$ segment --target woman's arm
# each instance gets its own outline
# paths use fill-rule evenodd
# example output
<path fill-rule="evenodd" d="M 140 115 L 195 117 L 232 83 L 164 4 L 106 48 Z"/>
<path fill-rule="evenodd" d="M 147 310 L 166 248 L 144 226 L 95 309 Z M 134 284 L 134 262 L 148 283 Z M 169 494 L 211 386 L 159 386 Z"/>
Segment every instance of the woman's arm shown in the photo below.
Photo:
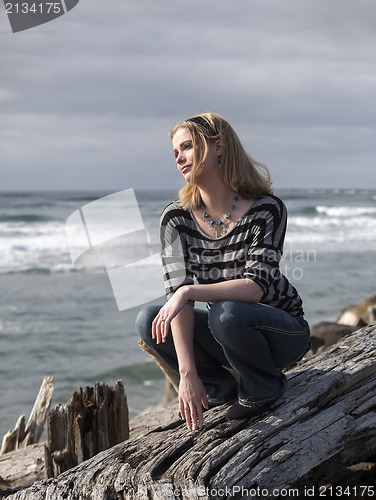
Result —
<path fill-rule="evenodd" d="M 161 309 L 155 321 L 155 337 L 158 342 L 164 342 L 167 336 L 171 322 L 182 309 L 187 304 L 189 300 L 203 302 L 216 302 L 220 300 L 235 300 L 256 303 L 260 301 L 264 294 L 263 290 L 260 285 L 247 278 L 242 278 L 231 280 L 218 283 L 208 284 L 186 285 L 180 287 Z"/>
<path fill-rule="evenodd" d="M 160 310 L 153 323 L 152 334 L 158 343 L 166 340 L 170 326 L 173 320 L 184 307 L 191 307 L 193 316 L 193 311 L 192 307 L 188 302 L 189 300 L 207 302 L 215 302 L 221 300 L 235 300 L 256 303 L 260 301 L 264 294 L 261 286 L 249 279 L 243 278 L 210 284 L 186 285 L 179 288 Z M 193 335 L 193 327 L 191 335 Z"/>
<path fill-rule="evenodd" d="M 206 392 L 203 384 L 197 373 L 193 348 L 194 316 L 192 305 L 186 303 L 171 321 L 171 329 L 178 361 L 180 377 L 179 392 L 179 407 L 182 417 L 186 420 L 188 429 L 195 429 L 203 425 L 203 410 L 201 406 L 208 407 Z M 152 334 L 159 344 L 162 339 L 160 332 L 165 326 L 162 316 L 158 314 L 153 323 Z"/>
<path fill-rule="evenodd" d="M 219 283 L 191 285 L 184 286 L 179 289 L 180 292 L 186 300 L 190 300 L 202 302 L 216 302 L 220 300 L 234 300 L 248 302 L 258 303 L 264 295 L 264 292 L 260 285 L 248 278 L 241 278 L 239 279 L 224 281 Z"/>

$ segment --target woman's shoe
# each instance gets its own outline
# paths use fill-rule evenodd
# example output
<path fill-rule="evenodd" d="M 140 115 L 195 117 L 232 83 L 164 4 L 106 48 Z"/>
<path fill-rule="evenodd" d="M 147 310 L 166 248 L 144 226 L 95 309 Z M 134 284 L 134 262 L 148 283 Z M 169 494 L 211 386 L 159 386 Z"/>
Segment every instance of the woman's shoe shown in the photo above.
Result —
<path fill-rule="evenodd" d="M 256 404 L 251 406 L 246 406 L 242 405 L 238 402 L 235 402 L 228 410 L 225 417 L 229 420 L 234 420 L 251 418 L 260 415 L 270 408 L 273 402 L 273 401 L 264 403 L 260 404 Z"/>

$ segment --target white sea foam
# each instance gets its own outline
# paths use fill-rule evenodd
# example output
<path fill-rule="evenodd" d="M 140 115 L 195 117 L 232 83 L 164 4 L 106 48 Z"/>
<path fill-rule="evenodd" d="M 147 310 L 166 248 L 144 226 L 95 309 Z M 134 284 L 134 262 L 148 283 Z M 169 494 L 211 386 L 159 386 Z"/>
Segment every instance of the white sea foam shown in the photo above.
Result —
<path fill-rule="evenodd" d="M 371 207 L 367 206 L 363 207 L 340 206 L 336 207 L 330 206 L 317 206 L 316 210 L 319 214 L 323 214 L 332 217 L 343 217 L 350 218 L 357 217 L 365 215 L 376 215 L 376 207 Z"/>
<path fill-rule="evenodd" d="M 8 223 L 0 223 L 0 252 L 2 256 L 0 263 L 0 273 L 17 272 L 23 272 L 33 269 L 54 272 L 54 269 L 62 269 L 61 266 L 70 264 L 69 254 L 65 232 L 65 225 L 55 221 L 53 222 L 26 224 L 18 223 L 13 225 Z"/>
<path fill-rule="evenodd" d="M 73 268 L 68 242 L 65 223 L 57 221 L 43 222 L 28 224 L 22 222 L 12 223 L 6 222 L 0 223 L 0 273 L 28 272 L 32 271 L 57 273 L 66 272 L 71 272 Z M 134 240 L 131 246 L 128 241 L 126 252 L 128 261 L 132 262 L 134 267 L 144 267 L 146 263 L 139 263 L 142 255 L 147 256 L 155 254 L 158 250 L 156 245 L 148 245 L 146 237 L 144 237 L 145 241 L 140 249 L 140 242 Z M 71 227 L 71 237 L 69 243 L 73 252 L 78 255 L 84 251 L 79 238 L 83 228 L 77 226 L 77 228 Z M 112 247 L 118 254 L 116 258 L 119 263 L 113 266 L 117 267 L 122 263 L 121 254 L 125 250 L 119 245 Z M 149 261 L 147 265 L 160 265 L 159 254 Z M 80 270 L 89 272 L 93 270 L 88 259 L 87 266 L 83 265 Z M 76 231 L 77 238 L 73 237 Z"/>
<path fill-rule="evenodd" d="M 297 227 L 301 231 L 309 231 L 313 228 L 322 230 L 324 235 L 328 230 L 337 228 L 342 229 L 363 228 L 376 229 L 376 218 L 366 217 L 349 218 L 335 217 L 326 218 L 322 217 L 291 217 L 289 220 L 289 225 L 290 231 Z"/>

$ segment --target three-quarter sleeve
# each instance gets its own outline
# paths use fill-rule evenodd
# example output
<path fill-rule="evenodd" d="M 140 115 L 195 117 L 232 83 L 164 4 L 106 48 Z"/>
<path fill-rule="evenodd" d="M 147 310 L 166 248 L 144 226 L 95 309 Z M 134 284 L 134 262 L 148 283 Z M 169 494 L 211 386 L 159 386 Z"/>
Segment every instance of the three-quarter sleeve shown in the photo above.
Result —
<path fill-rule="evenodd" d="M 161 255 L 163 270 L 163 277 L 167 301 L 174 294 L 179 287 L 189 284 L 193 284 L 193 277 L 188 261 L 186 243 L 184 237 L 184 220 L 182 220 L 181 211 L 174 208 L 174 204 L 170 204 L 164 211 L 161 216 L 160 228 L 161 250 Z"/>
<path fill-rule="evenodd" d="M 281 279 L 281 274 L 279 269 L 286 229 L 287 217 L 287 213 L 285 205 L 279 199 L 279 203 L 264 204 L 252 220 L 252 225 L 251 232 L 252 236 L 247 243 L 247 251 L 246 262 L 244 272 L 244 277 L 251 279 L 259 285 L 264 290 L 264 297 L 267 295 L 270 287 L 275 281 Z"/>

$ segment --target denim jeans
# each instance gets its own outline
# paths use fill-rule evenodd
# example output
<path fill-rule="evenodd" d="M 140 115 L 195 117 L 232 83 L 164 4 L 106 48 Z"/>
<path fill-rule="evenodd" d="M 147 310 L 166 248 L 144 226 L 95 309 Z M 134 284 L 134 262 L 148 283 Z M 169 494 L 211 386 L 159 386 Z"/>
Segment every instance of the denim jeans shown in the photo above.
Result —
<path fill-rule="evenodd" d="M 292 316 L 284 311 L 264 304 L 227 300 L 223 300 L 214 303 L 208 311 L 194 308 L 194 352 L 197 371 L 205 387 L 209 403 L 220 404 L 237 397 L 240 403 L 247 406 L 275 400 L 283 394 L 287 387 L 286 377 L 280 370 L 301 359 L 310 347 L 310 333 L 308 323 L 302 318 Z M 161 306 L 150 305 L 143 308 L 139 313 L 136 320 L 136 327 L 140 336 L 166 363 L 173 370 L 179 374 L 178 363 L 171 332 L 164 343 L 157 344 L 151 337 L 151 325 Z M 238 382 L 225 367 L 234 369 L 238 376 Z"/>

